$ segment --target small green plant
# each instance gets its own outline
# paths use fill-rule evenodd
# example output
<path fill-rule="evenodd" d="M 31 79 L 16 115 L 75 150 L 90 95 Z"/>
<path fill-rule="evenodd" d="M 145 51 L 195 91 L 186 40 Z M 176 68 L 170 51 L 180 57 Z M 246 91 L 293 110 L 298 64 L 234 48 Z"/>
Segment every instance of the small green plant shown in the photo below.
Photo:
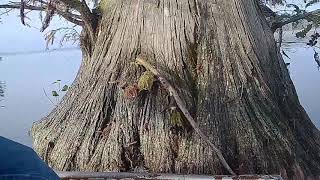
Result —
<path fill-rule="evenodd" d="M 62 87 L 62 82 L 61 80 L 57 80 L 52 83 L 53 87 L 54 86 L 52 91 L 51 89 L 51 97 L 49 96 L 48 95 L 46 91 L 45 90 L 44 88 L 44 93 L 45 95 L 48 99 L 53 105 L 57 105 L 60 101 L 62 96 L 64 95 L 67 90 L 68 92 L 69 86 L 67 85 L 63 85 Z M 54 98 L 54 100 L 51 99 Z"/>
<path fill-rule="evenodd" d="M 145 71 L 140 77 L 138 81 L 138 88 L 140 91 L 145 90 L 150 91 L 155 80 L 154 74 L 153 73 L 149 71 Z"/>

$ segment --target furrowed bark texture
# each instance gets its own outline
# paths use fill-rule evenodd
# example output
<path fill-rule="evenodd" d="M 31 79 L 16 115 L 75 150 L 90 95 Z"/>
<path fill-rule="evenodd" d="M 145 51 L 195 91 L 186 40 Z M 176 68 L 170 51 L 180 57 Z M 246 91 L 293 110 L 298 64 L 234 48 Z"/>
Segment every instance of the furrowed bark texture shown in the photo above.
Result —
<path fill-rule="evenodd" d="M 145 70 L 133 63 L 138 55 L 143 54 L 176 88 L 202 130 L 221 151 L 233 170 L 239 174 L 280 174 L 288 178 L 316 177 L 320 175 L 320 134 L 301 106 L 285 65 L 276 47 L 272 33 L 260 12 L 254 0 L 129 0 L 108 0 L 108 6 L 104 10 L 97 33 L 97 41 L 92 45 L 83 37 L 82 45 L 83 51 L 83 61 L 75 82 L 63 100 L 51 114 L 34 124 L 31 133 L 33 137 L 35 150 L 56 170 L 105 171 L 129 171 L 143 167 L 150 172 L 161 172 L 207 174 L 227 174 L 215 154 L 196 134 L 185 120 L 178 125 L 172 121 L 174 100 L 159 82 L 154 82 L 150 91 L 142 91 L 136 94 L 134 88 Z"/>

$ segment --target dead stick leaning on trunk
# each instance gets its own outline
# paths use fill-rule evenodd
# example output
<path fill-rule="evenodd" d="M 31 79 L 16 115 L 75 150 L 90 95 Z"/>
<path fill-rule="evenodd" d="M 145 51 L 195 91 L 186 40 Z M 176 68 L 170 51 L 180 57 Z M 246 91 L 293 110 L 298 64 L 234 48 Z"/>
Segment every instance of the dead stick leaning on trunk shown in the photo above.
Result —
<path fill-rule="evenodd" d="M 231 175 L 236 175 L 234 172 L 230 167 L 223 156 L 221 152 L 210 140 L 200 129 L 199 127 L 187 109 L 186 106 L 173 86 L 163 77 L 161 75 L 153 66 L 144 59 L 142 57 L 138 57 L 136 60 L 137 64 L 142 66 L 146 69 L 154 74 L 158 78 L 161 83 L 172 95 L 181 111 L 184 115 L 197 134 L 206 142 L 217 155 L 219 159 L 223 165 L 228 171 Z"/>

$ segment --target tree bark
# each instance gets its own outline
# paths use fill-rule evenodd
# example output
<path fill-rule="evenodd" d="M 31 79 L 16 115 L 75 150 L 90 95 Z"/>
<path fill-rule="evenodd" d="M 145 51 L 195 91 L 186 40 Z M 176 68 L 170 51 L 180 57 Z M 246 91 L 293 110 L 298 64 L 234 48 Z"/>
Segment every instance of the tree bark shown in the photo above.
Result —
<path fill-rule="evenodd" d="M 96 40 L 93 44 L 83 31 L 82 42 L 83 61 L 74 83 L 61 102 L 49 115 L 33 125 L 31 132 L 34 142 L 34 148 L 54 169 L 66 171 L 132 171 L 143 168 L 151 172 L 162 173 L 227 174 L 216 155 L 194 131 L 177 106 L 172 97 L 156 80 L 149 90 L 143 90 L 137 85 L 146 69 L 135 65 L 135 60 L 138 55 L 144 55 L 148 60 L 178 91 L 189 111 L 201 129 L 222 152 L 228 163 L 237 174 L 280 174 L 287 179 L 316 178 L 320 175 L 320 132 L 313 124 L 300 104 L 285 64 L 277 48 L 271 31 L 254 0 L 109 0 L 103 10 L 96 33 Z M 173 121 L 178 112 L 181 123 Z"/>

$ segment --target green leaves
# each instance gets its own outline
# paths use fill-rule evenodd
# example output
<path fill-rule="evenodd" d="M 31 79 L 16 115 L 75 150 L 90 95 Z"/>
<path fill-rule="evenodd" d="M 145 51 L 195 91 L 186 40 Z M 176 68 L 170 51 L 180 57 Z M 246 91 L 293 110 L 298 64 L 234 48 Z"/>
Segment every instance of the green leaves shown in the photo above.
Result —
<path fill-rule="evenodd" d="M 53 97 L 57 97 L 56 98 L 60 96 L 61 93 L 62 95 L 62 92 L 66 92 L 69 88 L 69 87 L 68 85 L 64 85 L 61 89 L 61 84 L 62 80 L 57 80 L 55 81 L 51 84 L 55 85 L 56 88 L 54 88 L 55 90 L 50 91 L 53 93 L 51 93 Z"/>
<path fill-rule="evenodd" d="M 61 82 L 61 80 L 57 80 L 52 83 L 52 84 L 56 84 Z"/>
<path fill-rule="evenodd" d="M 68 85 L 64 85 L 62 89 L 60 90 L 64 92 L 68 90 L 69 88 L 69 86 Z"/>
<path fill-rule="evenodd" d="M 52 91 L 52 96 L 57 97 L 60 95 L 56 92 L 58 91 Z"/>
<path fill-rule="evenodd" d="M 140 91 L 143 90 L 145 90 L 150 91 L 152 87 L 153 83 L 155 80 L 155 78 L 153 73 L 149 71 L 145 71 L 141 76 L 139 79 L 138 83 L 138 87 Z"/>

